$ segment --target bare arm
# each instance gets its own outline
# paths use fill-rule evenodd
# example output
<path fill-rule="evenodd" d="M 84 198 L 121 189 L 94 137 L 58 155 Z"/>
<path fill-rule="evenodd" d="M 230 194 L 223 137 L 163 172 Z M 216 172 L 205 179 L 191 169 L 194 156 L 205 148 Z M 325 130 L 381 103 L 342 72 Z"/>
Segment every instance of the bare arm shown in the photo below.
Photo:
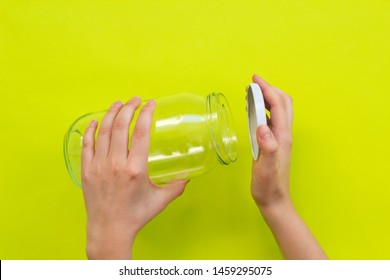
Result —
<path fill-rule="evenodd" d="M 274 236 L 284 258 L 289 259 L 327 259 L 327 256 L 311 232 L 297 212 L 292 202 L 289 191 L 291 150 L 292 146 L 292 124 L 293 116 L 292 101 L 291 97 L 275 87 L 270 85 L 258 76 L 254 75 L 252 80 L 261 87 L 267 108 L 270 112 L 270 118 L 267 125 L 260 126 L 257 130 L 257 140 L 261 150 L 259 159 L 253 162 L 252 180 L 251 189 L 252 195 L 258 207 Z"/>

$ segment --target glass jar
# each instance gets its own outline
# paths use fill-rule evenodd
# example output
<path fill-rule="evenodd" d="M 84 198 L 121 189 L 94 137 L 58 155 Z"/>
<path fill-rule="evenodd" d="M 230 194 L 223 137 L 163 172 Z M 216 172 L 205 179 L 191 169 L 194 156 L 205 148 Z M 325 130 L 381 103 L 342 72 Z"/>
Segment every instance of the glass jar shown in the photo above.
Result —
<path fill-rule="evenodd" d="M 209 94 L 206 98 L 192 93 L 182 93 L 156 99 L 156 107 L 153 117 L 153 121 L 148 159 L 148 170 L 151 180 L 157 184 L 164 184 L 172 180 L 181 179 L 190 179 L 203 174 L 210 170 L 218 164 L 227 165 L 235 161 L 237 157 L 237 140 L 230 108 L 225 96 L 220 93 Z M 66 166 L 70 176 L 75 184 L 81 187 L 81 157 L 83 133 L 91 121 L 95 119 L 100 123 L 106 112 L 102 111 L 85 115 L 77 119 L 69 128 L 64 138 L 64 154 Z M 130 135 L 135 122 L 135 120 L 129 130 Z"/>

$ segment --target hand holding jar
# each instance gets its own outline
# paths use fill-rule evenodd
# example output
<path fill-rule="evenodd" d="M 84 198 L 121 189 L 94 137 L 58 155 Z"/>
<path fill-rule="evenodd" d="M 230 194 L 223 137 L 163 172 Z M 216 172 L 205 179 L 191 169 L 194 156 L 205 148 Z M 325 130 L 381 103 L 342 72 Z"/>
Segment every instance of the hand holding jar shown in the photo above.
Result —
<path fill-rule="evenodd" d="M 124 105 L 120 102 L 114 103 L 108 111 L 92 113 L 82 116 L 71 125 L 65 136 L 64 143 L 64 152 L 66 167 L 74 183 L 82 188 L 87 211 L 87 253 L 89 258 L 109 258 L 118 259 L 131 257 L 131 247 L 136 234 L 146 223 L 160 212 L 174 199 L 182 193 L 188 180 L 210 171 L 218 164 L 227 165 L 235 161 L 237 157 L 237 141 L 230 109 L 226 99 L 222 93 L 211 93 L 206 98 L 192 93 L 183 93 L 156 99 L 155 101 L 144 102 L 141 110 L 137 110 L 142 104 L 137 96 Z M 96 119 L 101 123 L 97 137 L 96 133 L 98 125 Z"/>
<path fill-rule="evenodd" d="M 94 119 L 86 129 L 83 139 L 82 162 L 82 181 L 84 198 L 87 212 L 87 254 L 89 259 L 131 259 L 132 244 L 138 231 L 150 220 L 162 211 L 168 204 L 182 193 L 188 181 L 175 181 L 161 188 L 156 185 L 149 179 L 148 170 L 148 155 L 153 112 L 155 108 L 155 103 L 152 99 L 141 110 L 135 125 L 131 140 L 131 146 L 128 150 L 129 134 L 129 128 L 135 112 L 141 103 L 140 98 L 135 97 L 124 105 L 119 101 L 113 104 L 103 118 L 99 131 L 95 147 L 95 135 L 97 128 L 97 123 Z"/>

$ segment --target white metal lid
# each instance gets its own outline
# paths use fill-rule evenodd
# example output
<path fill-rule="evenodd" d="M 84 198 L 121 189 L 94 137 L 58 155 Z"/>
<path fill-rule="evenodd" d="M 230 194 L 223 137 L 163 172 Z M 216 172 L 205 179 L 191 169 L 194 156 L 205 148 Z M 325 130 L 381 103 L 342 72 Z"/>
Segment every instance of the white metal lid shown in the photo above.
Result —
<path fill-rule="evenodd" d="M 258 84 L 252 82 L 247 88 L 247 110 L 248 118 L 249 136 L 252 149 L 252 153 L 254 160 L 257 160 L 259 156 L 259 147 L 257 141 L 256 135 L 256 131 L 258 126 L 267 123 L 266 113 L 264 100 L 262 92 Z"/>

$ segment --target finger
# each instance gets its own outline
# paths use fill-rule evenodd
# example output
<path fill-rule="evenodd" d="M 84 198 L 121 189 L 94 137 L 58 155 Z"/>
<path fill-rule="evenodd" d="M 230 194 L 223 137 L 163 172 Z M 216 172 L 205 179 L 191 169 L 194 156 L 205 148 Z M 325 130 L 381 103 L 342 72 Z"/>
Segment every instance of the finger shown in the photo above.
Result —
<path fill-rule="evenodd" d="M 278 149 L 278 144 L 271 130 L 268 126 L 264 124 L 259 126 L 256 131 L 256 135 L 258 144 L 260 149 L 260 155 L 267 158 L 274 157 Z"/>
<path fill-rule="evenodd" d="M 88 166 L 92 161 L 94 157 L 95 151 L 94 144 L 95 146 L 95 135 L 97 127 L 98 124 L 96 120 L 93 120 L 88 126 L 83 136 L 82 158 L 82 168 Z"/>
<path fill-rule="evenodd" d="M 265 100 L 271 107 L 280 105 L 280 102 L 279 97 L 275 92 L 274 88 L 259 76 L 255 74 L 255 75 L 252 76 L 252 81 L 260 86 L 261 89 Z"/>
<path fill-rule="evenodd" d="M 143 171 L 147 172 L 148 156 L 149 149 L 150 143 L 150 135 L 152 124 L 152 118 L 154 110 L 156 105 L 154 100 L 150 100 L 141 110 L 137 120 L 134 128 L 130 145 L 130 149 L 128 157 L 129 164 L 133 166 L 134 168 L 143 170 Z"/>
<path fill-rule="evenodd" d="M 97 158 L 106 158 L 108 154 L 110 145 L 112 125 L 116 116 L 123 105 L 121 101 L 116 101 L 118 102 L 113 103 L 110 108 L 105 115 L 101 123 L 101 125 L 98 134 L 95 153 Z"/>
<path fill-rule="evenodd" d="M 184 193 L 185 188 L 189 182 L 187 179 L 187 181 L 179 180 L 181 181 L 176 181 L 166 185 L 158 190 L 160 191 L 160 192 L 162 196 L 163 202 L 166 206 L 167 205 L 171 202 L 178 197 Z"/>
<path fill-rule="evenodd" d="M 109 156 L 112 156 L 118 158 L 127 159 L 128 153 L 129 129 L 132 120 L 134 115 L 134 113 L 141 103 L 141 99 L 138 97 L 134 97 L 125 104 L 117 115 L 115 119 L 113 124 L 111 140 L 109 152 Z"/>
<path fill-rule="evenodd" d="M 292 127 L 293 117 L 293 106 L 292 97 L 280 90 L 281 89 L 275 88 L 279 93 L 279 94 L 284 95 L 285 107 L 286 107 L 288 122 L 290 127 Z"/>
<path fill-rule="evenodd" d="M 288 116 L 289 112 L 288 111 L 287 100 L 289 99 L 288 95 L 270 85 L 260 77 L 256 75 L 252 76 L 253 82 L 258 84 L 261 88 L 266 103 L 269 105 L 270 117 L 272 125 L 272 130 L 275 136 L 278 141 L 288 138 L 291 133 L 291 129 L 290 122 Z"/>

